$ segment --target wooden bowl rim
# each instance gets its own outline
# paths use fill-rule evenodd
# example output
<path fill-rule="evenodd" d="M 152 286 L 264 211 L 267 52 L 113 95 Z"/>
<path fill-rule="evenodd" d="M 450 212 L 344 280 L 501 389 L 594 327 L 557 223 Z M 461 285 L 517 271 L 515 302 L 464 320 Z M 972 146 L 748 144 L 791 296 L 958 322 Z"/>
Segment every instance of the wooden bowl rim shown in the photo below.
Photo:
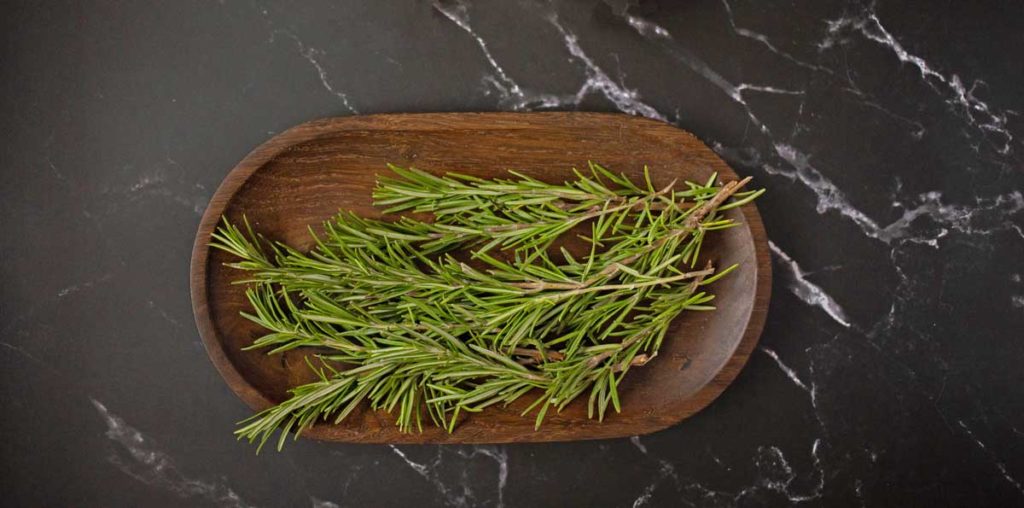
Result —
<path fill-rule="evenodd" d="M 207 276 L 210 254 L 209 239 L 235 195 L 253 174 L 289 147 L 314 140 L 333 131 L 324 128 L 347 124 L 390 124 L 411 118 L 429 121 L 433 117 L 469 116 L 480 118 L 494 117 L 495 121 L 520 116 L 567 116 L 571 118 L 607 118 L 611 120 L 629 116 L 630 121 L 647 122 L 662 127 L 670 127 L 702 144 L 693 134 L 665 122 L 617 113 L 575 112 L 460 112 L 456 113 L 390 113 L 314 119 L 294 126 L 274 136 L 257 146 L 229 171 L 214 193 L 200 221 L 194 241 L 190 265 L 190 293 L 196 324 L 205 348 L 214 366 L 234 393 L 256 412 L 275 404 L 239 372 L 229 358 L 209 311 Z M 767 235 L 755 203 L 739 208 L 750 232 L 754 246 L 755 268 L 755 292 L 752 308 L 741 339 L 732 352 L 705 385 L 687 398 L 699 401 L 688 410 L 675 415 L 667 422 L 644 429 L 643 434 L 653 433 L 672 426 L 706 408 L 734 381 L 754 350 L 765 323 L 771 294 L 772 274 Z M 314 426 L 302 433 L 304 437 L 327 441 L 352 442 L 334 437 L 327 431 L 330 426 Z M 729 165 L 722 161 L 720 175 L 726 180 L 739 178 Z M 438 444 L 480 443 L 505 441 L 461 441 L 453 439 Z M 583 436 L 579 440 L 610 438 L 606 436 Z"/>

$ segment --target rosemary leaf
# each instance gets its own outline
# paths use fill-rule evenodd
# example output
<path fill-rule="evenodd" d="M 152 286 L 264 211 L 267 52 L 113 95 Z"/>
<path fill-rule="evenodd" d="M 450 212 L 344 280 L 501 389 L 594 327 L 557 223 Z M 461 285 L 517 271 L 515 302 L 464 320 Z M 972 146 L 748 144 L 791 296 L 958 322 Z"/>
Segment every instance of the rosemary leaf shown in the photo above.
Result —
<path fill-rule="evenodd" d="M 309 347 L 317 381 L 293 388 L 288 399 L 242 422 L 235 435 L 262 446 L 280 429 L 279 450 L 289 432 L 297 435 L 319 422 L 341 422 L 361 405 L 393 414 L 401 432 L 422 429 L 423 412 L 436 425 L 454 432 L 462 415 L 531 397 L 524 414 L 534 412 L 538 428 L 552 407 L 557 412 L 587 393 L 588 416 L 599 419 L 622 408 L 618 390 L 630 370 L 654 360 L 672 322 L 681 312 L 708 310 L 714 296 L 701 289 L 737 268 L 715 269 L 710 261 L 696 269 L 706 234 L 738 225 L 721 212 L 753 202 L 764 190 L 739 191 L 750 179 L 719 184 L 716 174 L 703 184 L 685 182 L 656 189 L 646 168 L 642 186 L 593 162 L 588 173 L 574 170 L 575 180 L 553 185 L 512 171 L 510 178 L 486 179 L 454 173 L 438 176 L 411 168 L 389 166 L 395 177 L 380 177 L 372 195 L 386 213 L 416 212 L 432 214 L 431 222 L 402 217 L 391 221 L 368 219 L 343 211 L 325 223 L 311 250 L 305 253 L 257 235 L 244 218 L 241 228 L 226 219 L 212 236 L 211 245 L 239 259 L 228 265 L 245 272 L 246 295 L 253 310 L 242 315 L 268 331 L 249 346 L 273 353 Z M 558 241 L 574 235 L 588 243 L 584 252 L 571 252 Z"/>

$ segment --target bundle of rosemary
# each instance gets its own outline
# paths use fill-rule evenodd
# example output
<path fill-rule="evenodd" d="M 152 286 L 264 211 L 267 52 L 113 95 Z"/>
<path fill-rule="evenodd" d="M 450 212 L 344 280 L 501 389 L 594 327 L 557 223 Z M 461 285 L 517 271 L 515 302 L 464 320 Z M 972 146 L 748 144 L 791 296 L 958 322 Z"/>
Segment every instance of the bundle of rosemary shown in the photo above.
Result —
<path fill-rule="evenodd" d="M 254 234 L 246 220 L 242 229 L 225 220 L 210 244 L 241 259 L 228 265 L 249 272 L 244 281 L 253 312 L 242 314 L 269 331 L 250 346 L 276 353 L 301 347 L 317 348 L 316 361 L 307 361 L 319 379 L 291 390 L 290 398 L 243 421 L 235 434 L 261 446 L 280 428 L 279 450 L 290 432 L 297 435 L 319 420 L 339 422 L 365 401 L 374 409 L 393 413 L 402 432 L 422 427 L 423 415 L 451 432 L 464 412 L 476 412 L 529 395 L 538 428 L 551 407 L 559 410 L 586 393 L 589 417 L 603 419 L 609 407 L 620 411 L 618 387 L 629 371 L 655 358 L 671 321 L 682 312 L 708 310 L 712 295 L 701 289 L 736 267 L 717 270 L 709 263 L 696 269 L 705 234 L 737 225 L 720 213 L 752 201 L 764 190 L 739 192 L 749 179 L 719 184 L 715 175 L 702 184 L 688 182 L 656 189 L 645 171 L 645 182 L 639 185 L 594 163 L 588 175 L 574 170 L 575 180 L 556 186 L 511 171 L 512 178 L 489 180 L 453 173 L 440 177 L 418 170 L 389 166 L 398 177 L 379 179 L 372 197 L 388 213 L 431 214 L 432 222 L 403 217 L 394 221 L 372 220 L 343 212 L 325 223 L 313 249 L 305 253 Z M 555 241 L 568 233 L 584 240 L 587 253 L 574 255 Z"/>

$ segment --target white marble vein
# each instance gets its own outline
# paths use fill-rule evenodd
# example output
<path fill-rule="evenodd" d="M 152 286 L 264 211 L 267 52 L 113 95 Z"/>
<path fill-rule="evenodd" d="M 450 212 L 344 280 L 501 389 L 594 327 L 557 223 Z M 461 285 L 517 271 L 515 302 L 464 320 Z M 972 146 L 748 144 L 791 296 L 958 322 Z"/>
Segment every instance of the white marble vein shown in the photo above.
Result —
<path fill-rule="evenodd" d="M 200 480 L 187 477 L 180 472 L 170 456 L 156 448 L 143 434 L 109 411 L 105 405 L 94 399 L 89 399 L 107 426 L 106 437 L 119 446 L 123 453 L 111 455 L 109 460 L 126 474 L 142 483 L 167 490 L 184 499 L 198 497 L 227 508 L 245 508 L 253 506 L 246 502 L 225 483 Z"/>
<path fill-rule="evenodd" d="M 552 108 L 556 107 L 579 106 L 590 94 L 600 94 L 619 110 L 625 113 L 666 121 L 667 117 L 650 105 L 642 101 L 640 94 L 635 90 L 629 88 L 619 80 L 612 79 L 580 46 L 577 36 L 563 25 L 554 13 L 547 14 L 546 19 L 561 34 L 565 46 L 573 60 L 583 65 L 585 76 L 584 81 L 575 93 L 560 95 L 531 91 L 519 85 L 505 70 L 490 51 L 486 42 L 470 25 L 468 7 L 463 1 L 450 2 L 435 2 L 434 7 L 469 35 L 476 43 L 494 74 L 484 77 L 484 83 L 499 92 L 502 100 L 501 106 L 516 110 Z M 652 33 L 658 33 L 661 28 L 654 25 L 643 25 L 643 20 L 638 19 L 633 22 Z"/>
<path fill-rule="evenodd" d="M 136 192 L 164 183 L 166 179 L 165 175 L 161 173 L 150 173 L 148 174 L 142 174 L 136 182 L 129 186 L 128 190 L 131 192 Z"/>
<path fill-rule="evenodd" d="M 311 508 L 340 508 L 340 506 L 333 502 L 320 499 L 314 496 L 310 496 Z"/>
<path fill-rule="evenodd" d="M 178 164 L 171 159 L 167 158 L 167 165 L 163 163 L 141 173 L 135 181 L 129 184 L 121 184 L 104 188 L 102 192 L 119 198 L 108 203 L 108 208 L 104 213 L 110 213 L 119 209 L 121 204 L 137 200 L 147 196 L 160 196 L 185 207 L 197 215 L 202 215 L 209 200 L 208 194 L 202 184 L 188 184 L 182 181 L 169 181 L 167 167 Z M 131 170 L 134 166 L 130 164 L 125 166 L 126 170 Z M 86 217 L 91 217 L 90 212 L 84 211 Z"/>
<path fill-rule="evenodd" d="M 640 436 L 631 436 L 629 440 L 632 445 L 644 456 L 658 461 L 658 473 L 652 480 L 650 484 L 645 487 L 634 501 L 632 507 L 638 507 L 646 505 L 650 500 L 658 486 L 667 478 L 671 478 L 674 482 L 678 490 L 680 480 L 674 465 L 669 461 L 662 459 L 658 459 L 651 454 L 647 448 L 641 441 Z"/>
<path fill-rule="evenodd" d="M 813 471 L 808 474 L 817 481 L 806 491 L 798 490 L 794 484 L 802 475 L 796 472 L 788 462 L 780 448 L 776 446 L 759 446 L 752 460 L 758 472 L 749 485 L 734 492 L 721 491 L 709 488 L 699 482 L 689 481 L 682 485 L 682 492 L 692 492 L 699 496 L 700 502 L 694 504 L 684 499 L 689 504 L 699 506 L 747 506 L 742 501 L 749 496 L 753 496 L 762 491 L 776 492 L 786 497 L 790 504 L 800 504 L 820 500 L 824 494 L 826 475 L 820 453 L 822 443 L 821 439 L 815 439 L 811 447 Z"/>
<path fill-rule="evenodd" d="M 647 504 L 653 494 L 654 490 L 658 484 L 653 483 L 647 486 L 641 493 L 641 495 L 637 497 L 632 505 L 633 508 L 638 508 Z"/>
<path fill-rule="evenodd" d="M 781 176 L 802 184 L 816 196 L 816 212 L 823 214 L 833 211 L 850 220 L 867 236 L 888 244 L 897 241 L 909 241 L 937 245 L 937 240 L 946 234 L 941 229 L 932 234 L 914 234 L 911 229 L 914 219 L 925 216 L 951 229 L 970 234 L 991 232 L 993 228 L 984 228 L 961 216 L 973 216 L 970 207 L 942 205 L 934 199 L 923 200 L 917 207 L 907 210 L 904 216 L 888 225 L 882 226 L 852 203 L 841 189 L 810 163 L 810 156 L 789 143 L 777 141 L 770 130 L 749 107 L 743 96 L 745 91 L 752 91 L 801 96 L 804 91 L 780 89 L 776 87 L 743 83 L 734 85 L 672 39 L 665 29 L 665 36 L 652 39 L 674 58 L 714 85 L 744 110 L 753 125 L 770 140 L 776 156 L 784 162 L 786 167 L 766 164 L 762 168 L 769 174 Z M 879 105 L 855 88 L 848 89 L 866 104 L 913 126 L 912 137 L 923 137 L 924 127 L 919 122 L 896 114 Z M 1007 213 L 1016 213 L 1014 205 L 1020 193 L 1012 193 L 986 201 L 980 198 L 976 206 L 985 209 L 1004 207 Z M 1012 228 L 1024 237 L 1024 230 L 1009 221 L 1000 221 L 998 228 Z M 834 33 L 847 21 L 832 23 Z M 732 13 L 726 2 L 727 12 Z M 912 62 L 918 62 L 905 55 Z M 645 31 L 638 30 L 643 36 Z M 636 19 L 630 25 L 636 25 Z M 845 318 L 838 321 L 845 323 Z"/>
<path fill-rule="evenodd" d="M 59 289 L 56 295 L 57 298 L 60 299 L 65 297 L 93 287 L 108 280 L 112 277 L 112 273 L 107 273 L 96 279 L 67 286 Z"/>
<path fill-rule="evenodd" d="M 699 505 L 719 506 L 738 505 L 743 498 L 760 490 L 770 490 L 784 495 L 790 502 L 795 504 L 808 502 L 820 499 L 823 495 L 826 481 L 826 473 L 820 452 L 823 444 L 822 439 L 818 438 L 813 441 L 810 452 L 812 460 L 813 470 L 806 475 L 798 474 L 788 462 L 780 448 L 776 446 L 760 446 L 753 458 L 753 462 L 757 469 L 757 474 L 750 485 L 734 493 L 713 490 L 689 479 L 683 483 L 671 462 L 658 459 L 650 454 L 637 435 L 629 439 L 644 456 L 658 460 L 659 471 L 633 502 L 633 507 L 641 507 L 649 503 L 656 489 L 665 479 L 670 478 L 675 482 L 676 488 L 683 492 L 690 490 L 696 491 L 702 501 Z M 773 351 L 762 348 L 769 354 L 796 384 L 811 395 L 813 405 L 815 401 L 815 388 L 813 384 L 804 383 L 795 372 L 783 363 Z M 808 477 L 816 480 L 808 491 L 798 490 L 794 484 L 800 477 Z M 731 471 L 722 461 L 709 452 L 713 460 L 720 466 Z M 685 497 L 681 501 L 691 504 Z"/>
<path fill-rule="evenodd" d="M 777 353 L 773 350 L 764 346 L 759 346 L 759 349 L 773 359 L 777 365 L 787 376 L 793 383 L 806 392 L 814 399 L 815 395 L 814 390 L 802 381 L 793 369 L 784 363 L 779 357 Z"/>
<path fill-rule="evenodd" d="M 552 13 L 547 18 L 550 24 L 556 28 L 561 35 L 566 48 L 575 60 L 583 64 L 586 72 L 586 80 L 576 94 L 574 100 L 574 104 L 579 104 L 589 94 L 593 92 L 600 93 L 611 102 L 621 111 L 630 114 L 642 116 L 663 121 L 668 121 L 666 117 L 651 106 L 641 100 L 639 92 L 615 81 L 584 52 L 575 34 L 564 27 L 556 14 Z"/>
<path fill-rule="evenodd" d="M 771 250 L 785 266 L 788 272 L 788 287 L 800 300 L 809 305 L 820 308 L 835 321 L 845 327 L 850 327 L 851 325 L 843 310 L 839 304 L 819 286 L 807 280 L 805 272 L 800 268 L 799 264 L 783 251 L 773 242 L 769 241 L 769 246 Z"/>
<path fill-rule="evenodd" d="M 341 476 L 345 478 L 341 488 L 340 499 L 343 500 L 347 499 L 350 487 L 354 483 L 359 479 L 364 469 L 368 467 L 372 470 L 377 470 L 381 460 L 378 458 L 373 460 L 368 464 L 354 464 L 350 465 L 347 472 Z M 337 451 L 331 451 L 329 454 L 350 459 L 349 455 L 345 453 Z M 325 500 L 320 500 L 321 502 L 326 503 L 325 508 L 330 508 L 331 503 L 336 507 L 337 503 Z M 311 501 L 318 498 L 310 494 Z"/>
<path fill-rule="evenodd" d="M 1021 482 L 1011 475 L 1004 463 L 1000 461 L 993 451 L 989 449 L 961 419 L 956 422 L 966 434 L 973 440 L 976 445 L 988 455 L 992 458 L 993 463 L 1004 479 L 1012 485 L 1024 495 L 1024 486 Z"/>
<path fill-rule="evenodd" d="M 684 501 L 691 506 L 732 507 L 739 506 L 739 501 L 751 491 L 753 487 L 743 489 L 735 494 L 728 492 L 715 490 L 707 487 L 699 482 L 690 481 L 682 485 L 682 492 L 694 491 L 699 497 L 701 501 L 697 504 L 690 502 L 684 498 Z"/>
<path fill-rule="evenodd" d="M 863 481 L 859 479 L 854 481 L 854 487 L 855 497 L 860 501 L 860 505 L 862 508 L 866 507 L 866 501 L 863 495 Z"/>
<path fill-rule="evenodd" d="M 507 485 L 509 468 L 507 452 L 503 448 L 480 446 L 476 446 L 473 450 L 473 455 L 480 454 L 490 458 L 498 465 L 498 480 L 497 485 L 498 501 L 497 506 L 500 508 L 504 506 L 504 493 Z"/>
<path fill-rule="evenodd" d="M 840 89 L 856 97 L 858 103 L 875 110 L 893 119 L 912 127 L 913 129 L 910 133 L 911 137 L 917 140 L 923 139 L 926 129 L 922 123 L 918 121 L 894 112 L 878 103 L 861 90 L 850 81 L 851 86 Z"/>
<path fill-rule="evenodd" d="M 323 50 L 306 45 L 300 38 L 290 31 L 278 29 L 271 32 L 270 42 L 274 42 L 276 33 L 284 35 L 293 41 L 302 57 L 314 68 L 323 87 L 326 91 L 335 96 L 348 111 L 353 114 L 359 114 L 358 110 L 354 107 L 346 93 L 345 93 L 332 84 L 326 69 L 320 61 L 319 58 L 325 54 Z"/>
<path fill-rule="evenodd" d="M 786 95 L 803 95 L 807 92 L 803 90 L 789 90 L 770 86 L 746 84 L 747 83 L 742 83 L 736 86 L 736 91 L 742 98 L 743 92 L 748 90 L 756 92 Z"/>
<path fill-rule="evenodd" d="M 504 91 L 505 94 L 521 99 L 525 97 L 523 90 L 505 71 L 491 53 L 485 40 L 475 32 L 470 25 L 469 19 L 468 6 L 462 1 L 443 2 L 435 0 L 432 6 L 468 34 L 477 44 L 495 74 L 494 81 L 495 86 Z"/>
<path fill-rule="evenodd" d="M 801 67 L 825 73 L 830 75 L 834 73 L 832 70 L 822 66 L 804 61 L 797 58 L 791 54 L 780 49 L 774 44 L 763 34 L 741 27 L 737 26 L 732 8 L 728 0 L 722 0 L 723 5 L 731 28 L 737 35 L 756 41 L 773 53 Z"/>
<path fill-rule="evenodd" d="M 783 372 L 795 385 L 808 394 L 812 410 L 817 422 L 827 437 L 828 431 L 818 405 L 818 386 L 813 382 L 814 370 L 814 364 L 812 359 L 809 364 L 809 368 L 810 372 L 806 379 L 810 380 L 806 382 L 797 375 L 797 373 L 780 358 L 776 351 L 764 346 L 759 346 L 759 349 L 769 356 Z"/>
<path fill-rule="evenodd" d="M 672 38 L 670 33 L 662 27 L 650 21 L 625 13 L 624 12 L 623 16 L 629 25 L 642 35 L 649 38 L 654 37 L 669 39 Z"/>
<path fill-rule="evenodd" d="M 671 463 L 664 461 L 660 461 L 657 475 L 653 478 L 652 482 L 643 489 L 638 497 L 633 501 L 632 508 L 638 508 L 647 505 L 651 499 L 655 491 L 664 480 L 670 477 L 678 481 L 675 470 Z"/>
<path fill-rule="evenodd" d="M 442 453 L 440 448 L 438 448 L 436 457 L 433 463 L 429 464 L 422 464 L 414 461 L 395 445 L 388 445 L 391 450 L 405 463 L 419 475 L 432 484 L 448 505 L 458 507 L 467 507 L 472 506 L 473 495 L 466 482 L 462 482 L 460 493 L 451 488 L 442 481 L 436 469 L 440 464 L 442 460 Z"/>
<path fill-rule="evenodd" d="M 38 364 L 43 365 L 50 367 L 47 363 L 35 356 L 23 347 L 21 346 L 4 341 L 0 341 L 0 345 Z"/>
<path fill-rule="evenodd" d="M 819 50 L 825 50 L 834 46 L 845 33 L 853 32 L 888 49 L 900 62 L 914 67 L 928 86 L 944 97 L 945 102 L 959 114 L 970 125 L 978 129 L 991 140 L 999 153 L 1006 155 L 1012 151 L 1014 137 L 1008 127 L 1008 116 L 1017 112 L 1010 110 L 998 110 L 980 99 L 974 94 L 978 87 L 986 85 L 982 80 L 975 80 L 968 89 L 957 74 L 945 74 L 937 70 L 922 57 L 908 51 L 898 39 L 884 27 L 875 12 L 870 8 L 856 16 L 846 16 L 833 20 L 827 20 L 827 36 L 819 45 Z"/>
<path fill-rule="evenodd" d="M 544 93 L 528 90 L 519 85 L 506 71 L 491 52 L 485 40 L 471 26 L 468 6 L 463 0 L 447 1 L 435 0 L 432 5 L 438 11 L 471 37 L 480 49 L 493 73 L 484 76 L 483 81 L 488 92 L 492 89 L 497 91 L 501 98 L 499 106 L 514 110 L 526 110 L 552 108 L 562 106 L 579 105 L 575 95 L 559 95 Z"/>
<path fill-rule="evenodd" d="M 738 87 L 734 85 L 712 69 L 704 62 L 690 52 L 685 50 L 679 45 L 674 43 L 674 39 L 668 37 L 663 41 L 659 41 L 666 50 L 676 59 L 721 90 L 734 101 L 744 106 L 747 112 L 754 124 L 763 129 L 763 124 L 752 113 L 744 101 L 741 92 Z M 645 35 L 642 31 L 639 35 Z"/>
<path fill-rule="evenodd" d="M 92 288 L 111 279 L 113 275 L 112 273 L 105 273 L 98 278 L 69 285 L 58 289 L 56 293 L 49 299 L 38 301 L 34 303 L 24 312 L 8 317 L 7 321 L 0 330 L 0 337 L 9 337 L 18 333 L 20 325 L 29 321 L 35 317 L 37 312 L 47 309 L 47 304 L 60 301 L 68 297 Z M 20 353 L 30 359 L 34 360 L 52 370 L 50 365 L 29 354 L 26 350 L 10 343 L 3 343 L 7 348 Z"/>
<path fill-rule="evenodd" d="M 816 210 L 820 215 L 833 210 L 854 222 L 865 235 L 888 244 L 901 241 L 925 243 L 938 248 L 938 240 L 947 235 L 950 230 L 970 235 L 985 234 L 1004 229 L 1020 229 L 1010 217 L 1024 210 L 1024 200 L 1019 190 L 992 197 L 977 197 L 973 205 L 957 205 L 944 203 L 940 192 L 930 192 L 918 195 L 915 203 L 909 206 L 895 200 L 893 206 L 903 208 L 903 214 L 891 223 L 882 226 L 855 207 L 838 187 L 819 172 L 810 162 L 809 156 L 784 143 L 775 143 L 775 150 L 794 170 L 782 169 L 767 165 L 763 168 L 770 174 L 778 175 L 800 182 L 813 191 L 817 198 Z M 936 231 L 914 230 L 915 222 L 921 218 L 927 218 L 940 228 Z"/>
<path fill-rule="evenodd" d="M 653 39 L 649 34 L 650 30 L 642 30 L 637 27 L 639 17 L 624 14 L 624 19 L 641 35 L 655 42 L 673 58 L 686 66 L 719 89 L 733 101 L 742 107 L 753 125 L 766 135 L 771 136 L 769 129 L 754 113 L 744 99 L 743 92 L 747 90 L 774 93 L 782 93 L 788 95 L 803 95 L 803 91 L 792 91 L 766 85 L 759 85 L 743 83 L 733 84 L 690 51 L 678 44 L 667 30 L 647 20 L 642 20 L 649 26 L 657 26 L 663 34 Z"/>
<path fill-rule="evenodd" d="M 889 243 L 895 240 L 905 239 L 917 243 L 924 243 L 937 247 L 937 240 L 947 235 L 950 230 L 969 235 L 987 235 L 999 230 L 1010 229 L 1018 230 L 1012 216 L 1024 211 L 1024 197 L 1019 190 L 991 197 L 976 197 L 974 205 L 961 205 L 944 203 L 942 193 L 934 191 L 918 195 L 914 203 L 909 205 L 898 201 L 894 201 L 894 206 L 904 209 L 902 215 L 890 224 L 877 230 L 876 237 Z M 939 228 L 937 233 L 912 233 L 911 226 L 921 218 L 928 218 Z"/>
<path fill-rule="evenodd" d="M 883 233 L 877 223 L 851 203 L 841 190 L 811 164 L 809 156 L 788 143 L 776 141 L 770 129 L 758 117 L 744 99 L 743 94 L 746 90 L 791 95 L 804 95 L 802 91 L 781 89 L 776 87 L 743 83 L 734 85 L 693 54 L 670 39 L 664 40 L 658 39 L 658 43 L 666 52 L 714 85 L 744 110 L 751 123 L 770 140 L 776 156 L 790 166 L 785 168 L 766 164 L 762 167 L 767 173 L 784 177 L 802 184 L 815 194 L 817 201 L 816 210 L 820 215 L 833 210 L 854 222 L 868 236 L 888 242 L 892 239 L 885 236 L 892 231 Z M 839 318 L 840 322 L 848 326 L 845 319 Z"/>
<path fill-rule="evenodd" d="M 817 211 L 822 214 L 829 210 L 837 210 L 842 215 L 852 220 L 871 237 L 878 238 L 877 232 L 880 228 L 876 222 L 852 205 L 840 188 L 811 165 L 807 156 L 789 144 L 773 141 L 772 145 L 777 156 L 793 169 L 783 169 L 765 165 L 765 172 L 799 181 L 809 188 L 817 198 Z M 776 93 L 800 94 L 800 91 L 784 90 L 774 87 L 742 83 L 735 86 L 713 70 L 704 62 L 677 44 L 663 41 L 661 45 L 672 55 L 693 71 L 716 86 L 740 106 L 754 125 L 769 138 L 773 139 L 771 131 L 755 114 L 743 97 L 744 90 L 769 91 Z M 771 243 L 772 250 L 790 268 L 791 280 L 790 289 L 804 302 L 822 309 L 834 320 L 845 327 L 851 326 L 841 306 L 818 286 L 808 281 L 798 263 Z"/>
<path fill-rule="evenodd" d="M 319 59 L 327 53 L 323 50 L 310 46 L 302 41 L 296 34 L 289 30 L 276 28 L 268 10 L 254 5 L 262 18 L 269 33 L 267 43 L 274 44 L 278 35 L 283 35 L 292 41 L 299 53 L 315 70 L 322 87 L 333 96 L 338 99 L 344 108 L 354 115 L 359 113 L 346 93 L 333 84 L 326 69 Z M 269 130 L 267 134 L 275 134 Z"/>
<path fill-rule="evenodd" d="M 641 441 L 639 436 L 631 436 L 630 441 L 634 447 L 638 449 L 642 454 L 647 455 L 648 451 L 645 445 Z"/>
<path fill-rule="evenodd" d="M 153 300 L 147 300 L 147 307 L 155 312 L 165 321 L 174 326 L 178 328 L 182 328 L 182 324 L 176 319 L 169 314 L 162 308 L 157 306 Z"/>
<path fill-rule="evenodd" d="M 821 443 L 821 439 L 816 439 L 812 445 L 811 452 L 814 468 L 818 481 L 810 492 L 804 493 L 794 492 L 791 485 L 798 477 L 797 473 L 791 467 L 781 450 L 777 446 L 763 447 L 759 449 L 759 456 L 754 462 L 764 470 L 763 486 L 784 495 L 793 503 L 801 503 L 816 500 L 822 496 L 825 485 L 825 475 L 819 455 L 819 450 Z M 774 478 L 774 475 L 782 473 L 783 477 L 778 479 Z"/>
<path fill-rule="evenodd" d="M 777 155 L 789 164 L 792 170 L 772 167 L 766 164 L 765 169 L 769 174 L 779 175 L 801 183 L 814 193 L 817 199 L 816 210 L 820 215 L 832 210 L 836 211 L 841 215 L 853 221 L 863 231 L 870 236 L 877 238 L 878 224 L 852 204 L 841 190 L 810 163 L 810 157 L 794 147 L 785 143 L 777 142 L 772 145 Z"/>
<path fill-rule="evenodd" d="M 49 155 L 46 158 L 47 164 L 51 172 L 57 180 L 63 183 L 67 183 L 67 178 L 57 167 L 52 161 Z"/>
<path fill-rule="evenodd" d="M 474 445 L 468 453 L 461 449 L 455 449 L 457 455 L 464 459 L 472 459 L 478 456 L 482 456 L 492 460 L 496 464 L 498 469 L 497 476 L 497 507 L 504 507 L 504 494 L 508 479 L 509 465 L 508 454 L 504 447 L 496 446 L 478 445 Z"/>
<path fill-rule="evenodd" d="M 408 456 L 395 445 L 388 445 L 390 449 L 406 463 L 410 467 L 420 475 L 426 478 L 430 475 L 430 471 L 426 465 L 415 462 L 408 458 Z"/>
<path fill-rule="evenodd" d="M 817 199 L 816 211 L 821 215 L 833 209 L 853 221 L 868 235 L 878 239 L 879 226 L 875 221 L 855 207 L 835 184 L 809 163 L 810 157 L 788 143 L 776 141 L 770 129 L 758 117 L 744 99 L 743 94 L 746 90 L 794 95 L 803 95 L 802 91 L 787 90 L 776 87 L 743 83 L 736 85 L 731 83 L 690 52 L 671 40 L 658 42 L 666 52 L 714 85 L 744 110 L 751 123 L 771 141 L 775 154 L 787 164 L 789 168 L 776 167 L 771 165 L 764 165 L 764 170 L 769 174 L 781 176 L 801 183 L 814 193 Z"/>

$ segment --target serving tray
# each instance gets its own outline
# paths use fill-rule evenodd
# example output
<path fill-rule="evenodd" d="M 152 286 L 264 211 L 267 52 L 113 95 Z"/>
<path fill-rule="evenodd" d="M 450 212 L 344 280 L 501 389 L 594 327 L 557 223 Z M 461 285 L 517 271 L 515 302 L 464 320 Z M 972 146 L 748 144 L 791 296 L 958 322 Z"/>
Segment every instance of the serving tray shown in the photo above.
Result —
<path fill-rule="evenodd" d="M 387 174 L 386 162 L 433 172 L 457 171 L 483 177 L 507 176 L 506 169 L 514 169 L 544 181 L 559 182 L 572 178 L 571 167 L 585 168 L 589 159 L 641 182 L 645 163 L 658 189 L 674 180 L 706 181 L 714 171 L 726 182 L 739 177 L 706 146 L 689 133 L 657 121 L 617 114 L 566 112 L 480 113 L 390 114 L 321 119 L 302 124 L 277 135 L 252 151 L 224 179 L 203 215 L 194 244 L 191 265 L 191 294 L 197 325 L 210 358 L 231 389 L 256 411 L 285 399 L 289 388 L 313 379 L 300 349 L 277 355 L 241 350 L 264 332 L 238 314 L 248 307 L 243 285 L 231 284 L 245 274 L 222 265 L 231 260 L 226 253 L 208 248 L 209 237 L 223 215 L 236 222 L 245 214 L 258 232 L 302 249 L 312 245 L 306 226 L 319 224 L 341 210 L 351 210 L 363 216 L 380 217 L 380 212 L 371 205 L 371 190 L 378 174 Z M 549 414 L 540 430 L 534 430 L 534 417 L 519 415 L 534 397 L 527 396 L 506 408 L 494 406 L 465 418 L 452 433 L 426 425 L 423 432 L 400 433 L 392 415 L 361 408 L 338 425 L 320 424 L 302 435 L 330 441 L 373 443 L 490 443 L 582 440 L 646 434 L 674 424 L 709 405 L 738 374 L 754 347 L 763 326 L 770 296 L 771 276 L 766 234 L 754 204 L 725 212 L 743 225 L 709 235 L 701 254 L 721 268 L 739 262 L 739 269 L 710 286 L 719 308 L 712 312 L 686 312 L 673 323 L 658 357 L 644 367 L 633 369 L 620 387 L 623 412 L 609 414 L 603 423 L 586 418 L 586 397 L 581 397 L 559 414 Z"/>

